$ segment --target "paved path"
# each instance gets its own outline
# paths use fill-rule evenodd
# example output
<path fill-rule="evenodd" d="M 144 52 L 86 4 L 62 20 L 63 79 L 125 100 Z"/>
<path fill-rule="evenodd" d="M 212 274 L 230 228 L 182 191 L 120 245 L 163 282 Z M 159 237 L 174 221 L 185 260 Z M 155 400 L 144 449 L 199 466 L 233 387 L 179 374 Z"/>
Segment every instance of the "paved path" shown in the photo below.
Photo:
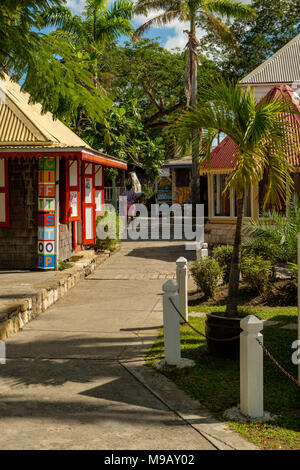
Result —
<path fill-rule="evenodd" d="M 45 313 L 27 325 L 25 329 L 9 338 L 7 342 L 7 365 L 0 365 L 0 420 L 1 424 L 0 449 L 215 449 L 213 442 L 183 420 L 179 413 L 175 413 L 147 387 L 130 366 L 137 364 L 156 337 L 158 327 L 162 326 L 161 292 L 162 279 L 173 276 L 177 257 L 183 254 L 183 244 L 164 242 L 128 242 L 122 244 L 122 249 Z M 181 394 L 179 409 L 191 412 L 196 406 Z M 161 382 L 160 388 L 165 394 L 174 394 L 167 382 Z"/>

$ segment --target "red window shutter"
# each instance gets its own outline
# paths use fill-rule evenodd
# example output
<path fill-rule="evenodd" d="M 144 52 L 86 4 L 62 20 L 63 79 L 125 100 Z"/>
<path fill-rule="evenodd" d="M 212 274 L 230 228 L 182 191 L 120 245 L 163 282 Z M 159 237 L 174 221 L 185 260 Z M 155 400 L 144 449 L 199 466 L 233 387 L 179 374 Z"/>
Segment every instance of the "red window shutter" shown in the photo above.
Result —
<path fill-rule="evenodd" d="M 8 160 L 6 159 L 0 158 L 0 227 L 9 227 L 9 194 L 8 173 Z"/>

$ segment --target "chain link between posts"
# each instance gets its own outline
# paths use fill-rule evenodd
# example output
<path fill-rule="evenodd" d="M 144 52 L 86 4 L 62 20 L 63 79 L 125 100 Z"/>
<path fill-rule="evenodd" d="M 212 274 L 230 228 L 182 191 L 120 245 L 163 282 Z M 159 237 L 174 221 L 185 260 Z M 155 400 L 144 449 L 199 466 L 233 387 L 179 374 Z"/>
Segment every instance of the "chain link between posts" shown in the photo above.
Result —
<path fill-rule="evenodd" d="M 184 322 L 186 324 L 193 330 L 198 334 L 207 339 L 214 341 L 225 342 L 232 341 L 236 340 L 240 338 L 240 335 L 230 338 L 226 338 L 222 339 L 220 338 L 216 338 L 208 337 L 210 336 L 204 334 L 192 326 L 184 317 L 178 309 L 174 303 L 172 299 L 168 298 L 171 304 L 177 313 Z M 280 369 L 283 374 L 287 377 L 299 387 L 300 387 L 300 383 L 290 374 L 284 369 L 272 355 L 264 345 L 257 337 L 256 340 L 258 343 L 262 348 L 264 352 L 275 365 Z"/>

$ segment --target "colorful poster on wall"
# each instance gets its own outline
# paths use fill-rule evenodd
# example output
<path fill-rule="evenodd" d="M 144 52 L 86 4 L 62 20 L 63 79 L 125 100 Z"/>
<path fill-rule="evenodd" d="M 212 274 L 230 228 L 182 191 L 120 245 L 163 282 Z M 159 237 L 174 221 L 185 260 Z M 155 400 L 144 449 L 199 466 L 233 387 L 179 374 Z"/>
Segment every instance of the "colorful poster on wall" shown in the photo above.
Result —
<path fill-rule="evenodd" d="M 176 203 L 181 204 L 190 204 L 191 202 L 191 191 L 190 187 L 177 187 L 176 192 Z"/>
<path fill-rule="evenodd" d="M 55 157 L 41 157 L 39 160 L 39 175 L 38 179 L 39 183 L 38 188 L 38 267 L 42 269 L 55 269 L 55 181 L 56 161 Z"/>

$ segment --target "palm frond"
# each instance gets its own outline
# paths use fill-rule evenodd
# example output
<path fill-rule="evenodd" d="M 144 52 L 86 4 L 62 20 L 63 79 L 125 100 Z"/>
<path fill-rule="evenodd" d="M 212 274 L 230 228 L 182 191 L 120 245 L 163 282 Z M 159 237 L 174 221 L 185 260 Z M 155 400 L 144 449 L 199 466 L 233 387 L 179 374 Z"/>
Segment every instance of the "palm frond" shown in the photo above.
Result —
<path fill-rule="evenodd" d="M 254 10 L 250 6 L 238 1 L 234 0 L 203 0 L 200 4 L 203 10 L 212 14 L 218 14 L 229 19 L 232 18 L 243 20 L 247 20 L 253 18 L 257 16 Z"/>
<path fill-rule="evenodd" d="M 221 20 L 212 14 L 205 11 L 201 12 L 201 23 L 206 25 L 210 30 L 212 30 L 217 37 L 228 46 L 233 49 L 238 49 L 238 44 L 236 39 L 229 27 L 224 24 Z"/>
<path fill-rule="evenodd" d="M 151 26 L 163 26 L 168 23 L 179 17 L 180 13 L 180 10 L 168 10 L 165 12 L 154 17 L 147 21 L 136 30 L 133 37 L 136 39 L 140 36 L 144 34 Z"/>

